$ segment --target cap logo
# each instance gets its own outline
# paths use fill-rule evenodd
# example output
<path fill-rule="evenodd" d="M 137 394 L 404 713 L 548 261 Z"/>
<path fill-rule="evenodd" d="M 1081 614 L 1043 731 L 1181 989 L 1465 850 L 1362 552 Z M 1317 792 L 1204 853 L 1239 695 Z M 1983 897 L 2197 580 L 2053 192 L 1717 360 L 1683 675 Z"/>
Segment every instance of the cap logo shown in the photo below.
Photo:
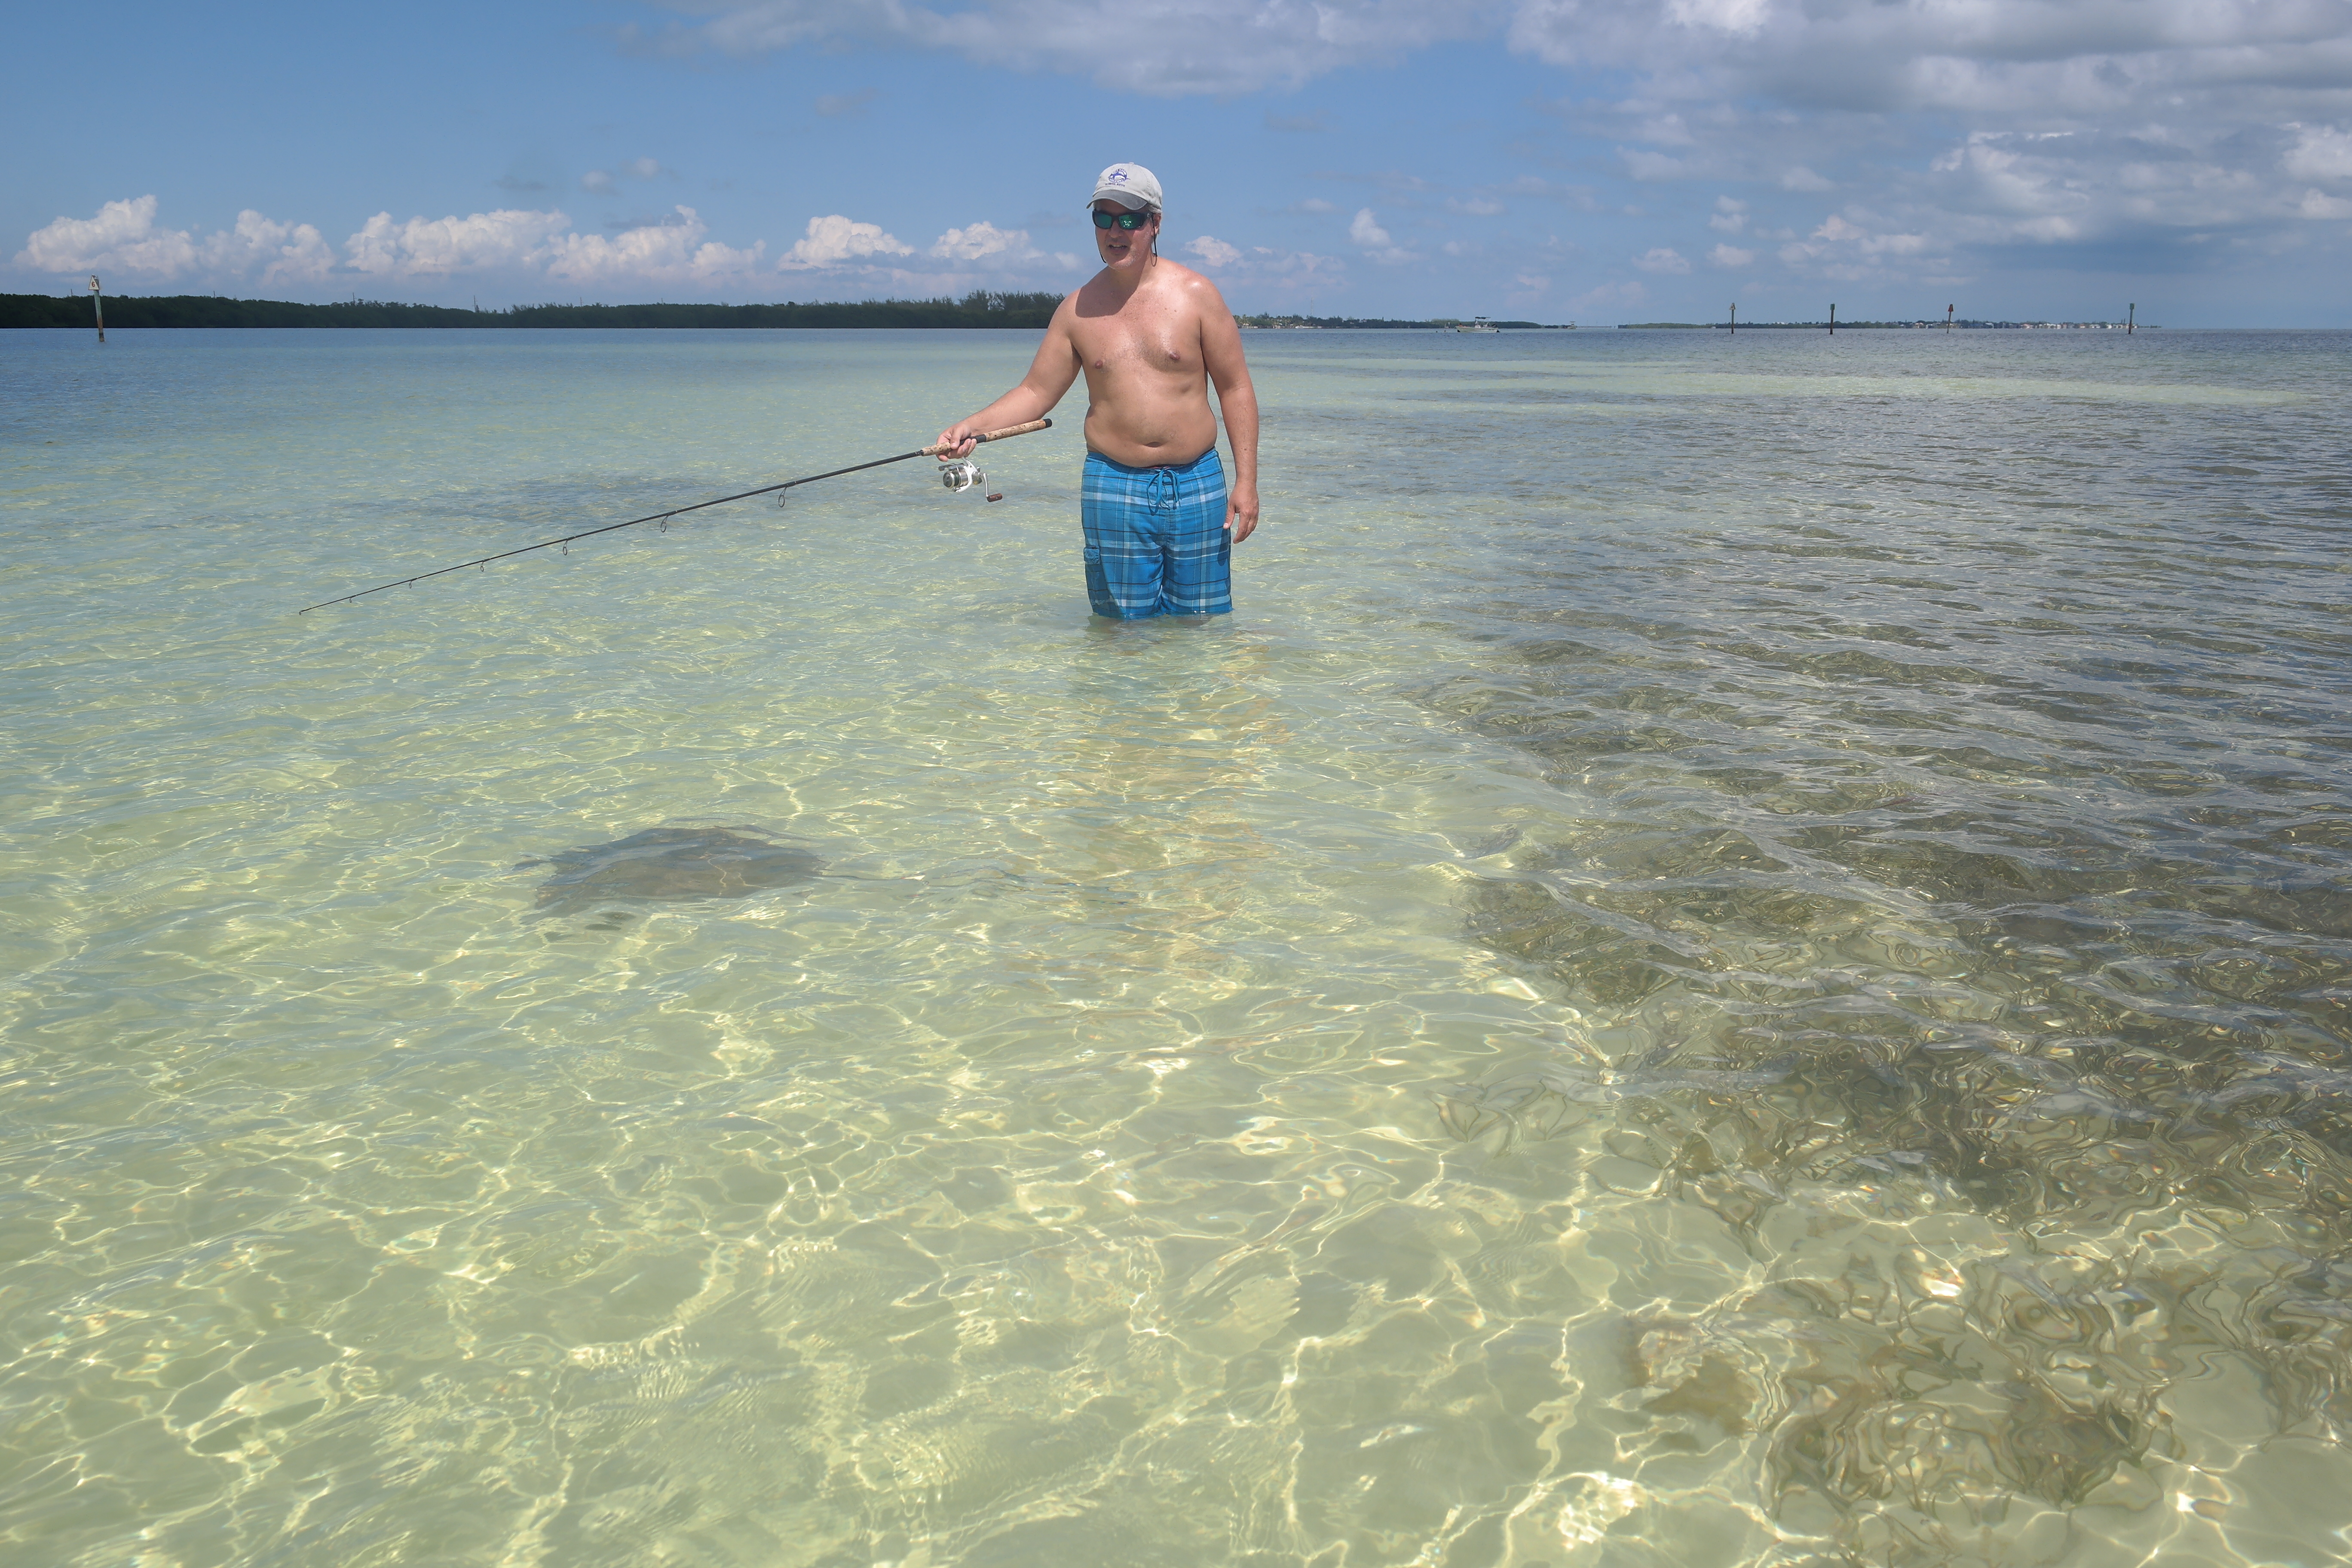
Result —
<path fill-rule="evenodd" d="M 1106 177 L 1111 183 L 1125 184 L 1129 178 L 1128 174 L 1122 167 L 1108 172 Z"/>

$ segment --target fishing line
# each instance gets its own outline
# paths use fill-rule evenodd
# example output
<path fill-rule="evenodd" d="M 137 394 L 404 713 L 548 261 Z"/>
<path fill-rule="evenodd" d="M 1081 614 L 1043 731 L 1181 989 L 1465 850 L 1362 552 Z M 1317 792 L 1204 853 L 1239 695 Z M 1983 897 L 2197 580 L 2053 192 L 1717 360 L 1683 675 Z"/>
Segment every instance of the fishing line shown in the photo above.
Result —
<path fill-rule="evenodd" d="M 569 542 L 650 522 L 660 522 L 666 534 L 669 521 L 686 513 L 761 495 L 774 493 L 828 479 L 952 450 L 950 446 L 936 445 L 916 450 L 688 505 L 476 559 L 407 578 L 386 583 L 302 608 L 298 615 L 351 601 L 394 587 L 406 585 L 469 568 L 486 568 L 488 563 L 559 545 L 567 557 Z M 1051 419 L 1040 419 L 971 437 L 978 444 L 1051 428 Z"/>

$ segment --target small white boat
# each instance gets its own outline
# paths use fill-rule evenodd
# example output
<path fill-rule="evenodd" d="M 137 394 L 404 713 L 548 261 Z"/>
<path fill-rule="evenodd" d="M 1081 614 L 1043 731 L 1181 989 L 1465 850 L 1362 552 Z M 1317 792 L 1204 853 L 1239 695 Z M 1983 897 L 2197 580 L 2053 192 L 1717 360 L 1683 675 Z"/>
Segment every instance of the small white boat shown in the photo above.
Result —
<path fill-rule="evenodd" d="M 1466 333 L 1479 332 L 1484 333 L 1496 332 L 1498 329 L 1488 323 L 1487 318 L 1479 317 L 1470 323 L 1456 323 L 1454 328 L 1456 332 Z"/>

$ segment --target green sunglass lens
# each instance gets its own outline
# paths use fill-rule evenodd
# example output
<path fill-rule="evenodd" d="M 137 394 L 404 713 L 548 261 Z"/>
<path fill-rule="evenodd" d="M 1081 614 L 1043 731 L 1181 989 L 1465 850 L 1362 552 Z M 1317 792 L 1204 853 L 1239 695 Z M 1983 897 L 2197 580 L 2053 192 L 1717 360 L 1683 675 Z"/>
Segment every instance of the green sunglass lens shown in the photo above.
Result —
<path fill-rule="evenodd" d="M 1092 215 L 1095 226 L 1101 229 L 1108 229 L 1114 226 L 1129 231 L 1139 229 L 1146 220 L 1146 215 L 1131 212 L 1116 214 L 1097 210 Z"/>

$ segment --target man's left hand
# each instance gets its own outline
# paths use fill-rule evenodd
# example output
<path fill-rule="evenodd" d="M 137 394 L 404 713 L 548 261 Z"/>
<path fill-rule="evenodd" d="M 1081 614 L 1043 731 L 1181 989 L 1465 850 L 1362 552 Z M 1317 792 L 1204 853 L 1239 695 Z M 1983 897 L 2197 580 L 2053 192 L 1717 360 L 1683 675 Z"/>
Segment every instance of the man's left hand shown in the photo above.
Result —
<path fill-rule="evenodd" d="M 1225 525 L 1232 537 L 1232 542 L 1237 544 L 1249 537 L 1259 521 L 1259 500 L 1254 486 L 1236 486 L 1229 493 L 1228 515 Z"/>

